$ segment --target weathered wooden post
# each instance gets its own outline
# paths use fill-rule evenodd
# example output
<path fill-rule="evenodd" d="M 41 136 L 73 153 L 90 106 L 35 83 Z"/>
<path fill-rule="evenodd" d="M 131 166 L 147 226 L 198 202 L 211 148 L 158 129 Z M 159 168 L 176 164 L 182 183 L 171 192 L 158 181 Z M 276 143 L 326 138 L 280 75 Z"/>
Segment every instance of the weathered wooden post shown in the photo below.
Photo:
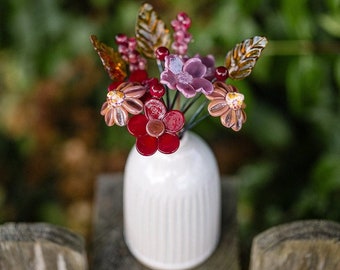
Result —
<path fill-rule="evenodd" d="M 340 224 L 335 222 L 320 220 L 311 220 L 307 221 L 301 221 L 280 225 L 267 230 L 255 237 L 253 241 L 251 256 L 251 261 L 250 270 L 336 270 L 340 269 Z"/>
<path fill-rule="evenodd" d="M 6 223 L 0 227 L 0 269 L 5 270 L 87 270 L 87 263 L 84 241 L 82 237 L 64 228 L 49 224 L 43 223 Z"/>

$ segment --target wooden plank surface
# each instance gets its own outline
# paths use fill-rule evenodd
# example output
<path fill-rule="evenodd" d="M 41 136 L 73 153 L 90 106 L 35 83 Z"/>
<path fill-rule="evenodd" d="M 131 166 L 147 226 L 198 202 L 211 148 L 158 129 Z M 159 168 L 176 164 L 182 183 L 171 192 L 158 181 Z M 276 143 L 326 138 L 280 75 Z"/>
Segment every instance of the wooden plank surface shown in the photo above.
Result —
<path fill-rule="evenodd" d="M 147 270 L 148 268 L 140 264 L 130 253 L 123 239 L 123 210 L 122 205 L 123 199 L 122 195 L 123 185 L 123 174 L 108 174 L 99 176 L 96 184 L 95 199 L 94 203 L 93 246 L 92 268 L 96 270 Z M 235 186 L 231 180 L 223 179 L 222 182 L 222 230 L 220 242 L 216 250 L 206 262 L 194 269 L 197 270 L 217 270 L 222 269 L 235 270 L 239 270 L 238 251 L 238 244 L 236 214 L 237 203 Z"/>
<path fill-rule="evenodd" d="M 42 223 L 6 223 L 0 227 L 0 269 L 5 270 L 83 270 L 87 269 L 87 259 L 85 251 L 84 239 L 80 236 L 64 228 L 50 224 Z"/>
<path fill-rule="evenodd" d="M 273 227 L 256 236 L 253 241 L 251 257 L 251 270 L 309 270 L 313 269 L 322 270 L 340 270 L 340 224 L 335 222 L 323 220 L 307 220 L 303 221 L 298 221 Z"/>

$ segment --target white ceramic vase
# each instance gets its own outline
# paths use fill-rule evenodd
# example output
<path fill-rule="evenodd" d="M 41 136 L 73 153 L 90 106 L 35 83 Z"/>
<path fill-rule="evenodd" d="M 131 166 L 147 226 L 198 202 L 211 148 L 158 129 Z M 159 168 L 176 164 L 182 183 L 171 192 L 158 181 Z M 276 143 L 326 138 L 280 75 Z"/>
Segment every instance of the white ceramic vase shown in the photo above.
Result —
<path fill-rule="evenodd" d="M 221 196 L 220 175 L 215 157 L 208 145 L 200 137 L 188 131 L 181 140 L 180 148 L 174 153 L 167 155 L 158 152 L 151 156 L 146 157 L 139 154 L 134 147 L 131 151 L 126 164 L 124 176 L 124 210 L 124 235 L 127 246 L 136 259 L 148 267 L 155 269 L 186 269 L 195 267 L 206 260 L 214 251 L 219 241 L 221 216 Z"/>

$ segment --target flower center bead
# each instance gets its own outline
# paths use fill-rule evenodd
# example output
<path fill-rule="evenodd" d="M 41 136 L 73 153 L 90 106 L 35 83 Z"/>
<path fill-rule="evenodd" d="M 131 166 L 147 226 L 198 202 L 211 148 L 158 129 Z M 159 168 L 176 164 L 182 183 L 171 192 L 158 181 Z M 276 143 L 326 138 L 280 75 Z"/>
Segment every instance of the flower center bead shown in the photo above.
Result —
<path fill-rule="evenodd" d="M 157 137 L 157 138 L 163 134 L 165 130 L 165 126 L 163 122 L 161 120 L 157 119 L 153 119 L 149 120 L 146 126 L 146 130 L 149 135 L 153 137 Z"/>
<path fill-rule="evenodd" d="M 125 97 L 124 93 L 120 91 L 112 90 L 107 93 L 107 100 L 110 105 L 114 107 L 120 106 L 124 101 Z"/>
<path fill-rule="evenodd" d="M 244 100 L 244 95 L 240 93 L 234 92 L 228 92 L 225 99 L 228 106 L 233 110 L 237 110 L 241 108 Z"/>

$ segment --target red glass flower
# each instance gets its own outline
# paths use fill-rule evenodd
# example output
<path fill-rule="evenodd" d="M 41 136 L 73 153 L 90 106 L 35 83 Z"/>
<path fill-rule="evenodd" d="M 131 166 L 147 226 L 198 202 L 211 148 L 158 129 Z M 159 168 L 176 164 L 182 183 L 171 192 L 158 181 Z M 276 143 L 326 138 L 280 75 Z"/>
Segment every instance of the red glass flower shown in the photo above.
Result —
<path fill-rule="evenodd" d="M 128 121 L 129 113 L 135 115 L 141 113 L 143 109 L 143 102 L 139 99 L 145 94 L 146 88 L 138 83 L 128 82 L 124 82 L 116 86 L 109 86 L 109 90 L 107 94 L 107 98 L 102 106 L 101 111 L 101 115 L 103 115 L 108 126 L 112 126 L 115 124 L 119 126 L 125 126 Z"/>
<path fill-rule="evenodd" d="M 183 128 L 185 120 L 183 113 L 177 110 L 166 111 L 166 107 L 162 101 L 158 99 L 152 98 L 145 102 L 144 107 L 144 115 L 141 114 L 133 116 L 128 122 L 127 126 L 129 133 L 136 137 L 136 147 L 139 153 L 145 156 L 153 155 L 157 150 L 165 154 L 170 154 L 174 152 L 179 148 L 180 140 L 177 133 Z"/>
<path fill-rule="evenodd" d="M 210 115 L 215 117 L 219 116 L 221 120 L 222 125 L 228 128 L 232 128 L 234 131 L 238 131 L 242 128 L 242 124 L 246 121 L 246 115 L 244 111 L 245 106 L 244 102 L 244 95 L 238 92 L 237 88 L 231 85 L 226 84 L 220 81 L 214 82 L 214 90 L 212 94 L 205 96 L 211 101 L 208 105 L 208 111 Z"/>

